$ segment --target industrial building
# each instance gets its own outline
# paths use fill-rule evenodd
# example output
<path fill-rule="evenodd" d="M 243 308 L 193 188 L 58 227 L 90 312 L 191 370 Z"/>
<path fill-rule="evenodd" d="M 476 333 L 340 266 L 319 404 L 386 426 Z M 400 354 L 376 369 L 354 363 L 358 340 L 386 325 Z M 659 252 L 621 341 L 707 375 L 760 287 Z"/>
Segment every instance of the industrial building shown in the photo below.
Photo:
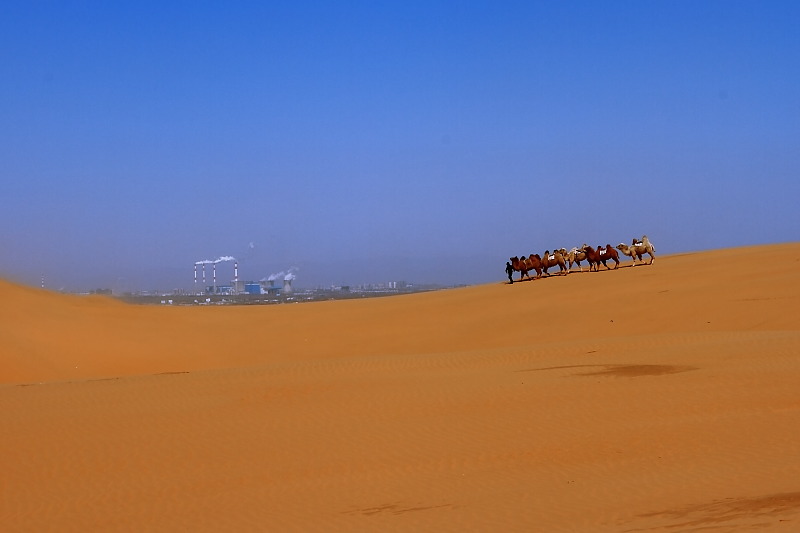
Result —
<path fill-rule="evenodd" d="M 194 263 L 194 280 L 195 294 L 200 295 L 227 295 L 227 296 L 244 294 L 257 295 L 285 295 L 293 292 L 292 282 L 295 278 L 295 268 L 291 268 L 286 272 L 271 275 L 259 281 L 239 281 L 238 262 L 233 256 L 222 256 L 213 260 L 202 260 Z M 217 280 L 217 264 L 223 262 L 233 262 L 234 270 L 234 277 L 229 285 L 218 285 Z M 212 271 L 212 284 L 207 284 L 206 271 L 206 265 L 211 265 Z M 198 273 L 199 266 L 202 282 L 202 290 L 198 289 L 199 280 Z"/>

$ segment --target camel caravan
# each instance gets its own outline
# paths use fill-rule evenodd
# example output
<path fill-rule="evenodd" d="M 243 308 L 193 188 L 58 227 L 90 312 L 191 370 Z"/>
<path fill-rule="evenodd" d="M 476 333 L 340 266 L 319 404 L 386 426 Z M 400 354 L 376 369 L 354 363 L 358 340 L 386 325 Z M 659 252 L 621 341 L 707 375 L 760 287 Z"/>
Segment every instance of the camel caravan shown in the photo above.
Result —
<path fill-rule="evenodd" d="M 613 269 L 617 268 L 620 263 L 619 253 L 632 258 L 634 265 L 652 264 L 655 257 L 655 248 L 646 235 L 639 239 L 633 239 L 631 245 L 621 243 L 614 247 L 609 244 L 595 248 L 584 243 L 580 248 L 574 247 L 568 251 L 564 248 L 545 252 L 543 257 L 538 254 L 531 254 L 527 257 L 511 257 L 506 267 L 509 283 L 513 283 L 512 272 L 519 272 L 519 281 L 525 279 L 538 279 L 544 276 L 551 276 L 547 269 L 558 267 L 558 275 L 567 275 L 572 271 L 573 265 L 577 265 L 582 273 L 584 271 L 581 262 L 587 262 L 590 271 L 598 271 L 600 263 L 607 269 L 612 269 L 608 263 L 613 261 Z M 649 262 L 644 261 L 644 255 L 649 255 Z M 536 272 L 535 277 L 531 277 L 530 272 Z"/>

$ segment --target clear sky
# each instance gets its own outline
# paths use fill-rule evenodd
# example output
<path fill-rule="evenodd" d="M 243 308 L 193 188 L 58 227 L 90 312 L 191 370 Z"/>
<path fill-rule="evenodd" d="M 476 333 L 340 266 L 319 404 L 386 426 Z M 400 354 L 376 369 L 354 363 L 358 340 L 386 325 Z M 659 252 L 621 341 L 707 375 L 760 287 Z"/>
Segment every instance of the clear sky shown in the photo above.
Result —
<path fill-rule="evenodd" d="M 469 284 L 501 281 L 507 257 L 561 247 L 625 242 L 646 233 L 663 254 L 800 239 L 800 3 L 775 1 L 403 2 L 11 2 L 3 7 L 0 21 L 0 277 L 66 291 L 108 287 L 118 290 L 192 288 L 194 262 L 235 255 L 242 279 L 257 280 L 295 266 L 298 287 L 404 281 L 422 283 Z M 231 263 L 217 267 L 220 280 L 233 278 Z"/>

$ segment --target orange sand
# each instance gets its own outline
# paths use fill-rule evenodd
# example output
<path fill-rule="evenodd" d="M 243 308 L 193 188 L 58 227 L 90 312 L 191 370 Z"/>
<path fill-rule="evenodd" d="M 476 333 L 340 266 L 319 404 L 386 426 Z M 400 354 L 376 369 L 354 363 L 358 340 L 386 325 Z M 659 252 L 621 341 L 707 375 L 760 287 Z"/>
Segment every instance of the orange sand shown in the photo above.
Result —
<path fill-rule="evenodd" d="M 172 308 L 131 306 L 101 297 L 72 297 L 0 283 L 0 458 L 2 462 L 0 528 L 4 531 L 536 531 L 549 532 L 800 531 L 800 242 L 659 257 L 654 265 L 606 271 L 387 298 L 273 306 Z"/>

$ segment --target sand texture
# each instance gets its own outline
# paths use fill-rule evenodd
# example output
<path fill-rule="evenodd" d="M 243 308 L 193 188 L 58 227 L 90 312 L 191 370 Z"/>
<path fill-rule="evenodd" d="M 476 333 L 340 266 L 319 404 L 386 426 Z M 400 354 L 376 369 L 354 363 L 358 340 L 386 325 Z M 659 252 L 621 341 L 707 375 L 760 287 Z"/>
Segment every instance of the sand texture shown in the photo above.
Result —
<path fill-rule="evenodd" d="M 151 307 L 127 305 L 107 298 L 67 296 L 1 282 L 0 331 L 0 531 L 303 531 L 670 532 L 800 532 L 800 242 L 657 257 L 654 265 L 632 267 L 628 257 L 616 271 L 584 272 L 509 285 L 500 281 L 487 285 L 394 297 L 288 305 L 225 307 Z"/>

